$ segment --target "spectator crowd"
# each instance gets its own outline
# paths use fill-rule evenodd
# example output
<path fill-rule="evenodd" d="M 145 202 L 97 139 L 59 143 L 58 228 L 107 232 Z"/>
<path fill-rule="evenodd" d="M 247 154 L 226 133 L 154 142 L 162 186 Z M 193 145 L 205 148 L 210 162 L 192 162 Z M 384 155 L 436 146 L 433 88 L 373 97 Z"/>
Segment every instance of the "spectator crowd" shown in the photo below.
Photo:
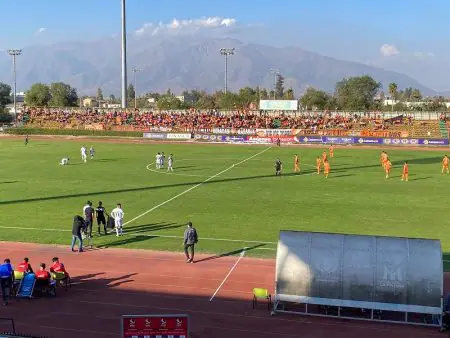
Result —
<path fill-rule="evenodd" d="M 194 111 L 141 112 L 137 110 L 133 111 L 110 111 L 102 112 L 90 109 L 75 109 L 71 110 L 39 108 L 30 108 L 23 111 L 18 117 L 18 121 L 30 126 L 41 127 L 54 127 L 63 128 L 72 126 L 77 127 L 99 124 L 105 129 L 116 126 L 126 126 L 140 130 L 163 129 L 175 131 L 196 131 L 217 128 L 240 129 L 271 129 L 275 128 L 288 129 L 305 129 L 313 131 L 327 129 L 350 130 L 355 126 L 368 127 L 378 130 L 388 129 L 389 125 L 411 121 L 411 117 L 406 117 L 392 121 L 385 122 L 380 113 L 369 113 L 361 115 L 348 113 L 332 113 L 313 112 L 275 115 L 258 112 L 246 113 L 242 112 Z"/>

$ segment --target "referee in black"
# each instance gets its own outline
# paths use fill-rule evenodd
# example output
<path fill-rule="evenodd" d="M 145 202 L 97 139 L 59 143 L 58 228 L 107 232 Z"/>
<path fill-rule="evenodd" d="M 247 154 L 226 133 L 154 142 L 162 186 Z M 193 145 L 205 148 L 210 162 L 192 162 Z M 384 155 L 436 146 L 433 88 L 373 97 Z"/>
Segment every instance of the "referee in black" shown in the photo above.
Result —
<path fill-rule="evenodd" d="M 100 226 L 103 225 L 103 227 L 105 235 L 107 235 L 106 220 L 105 215 L 107 215 L 106 209 L 103 207 L 102 202 L 103 201 L 99 201 L 98 204 L 97 208 L 95 209 L 96 213 L 97 222 L 98 226 L 98 233 L 99 237 L 101 235 L 101 231 Z"/>

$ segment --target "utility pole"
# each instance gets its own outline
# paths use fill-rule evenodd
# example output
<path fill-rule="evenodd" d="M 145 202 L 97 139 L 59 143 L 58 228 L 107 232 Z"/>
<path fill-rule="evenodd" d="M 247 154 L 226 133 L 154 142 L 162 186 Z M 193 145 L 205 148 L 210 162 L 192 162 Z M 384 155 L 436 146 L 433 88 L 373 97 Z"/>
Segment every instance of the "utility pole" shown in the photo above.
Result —
<path fill-rule="evenodd" d="M 15 121 L 17 124 L 16 96 L 17 98 L 17 88 L 16 69 L 16 57 L 22 54 L 22 49 L 8 49 L 7 52 L 11 57 L 12 55 L 13 63 L 13 70 L 14 84 L 13 93 L 14 99 L 13 97 L 14 107 Z"/>
<path fill-rule="evenodd" d="M 138 68 L 133 68 L 132 71 L 133 71 L 134 79 L 134 109 L 137 109 L 137 77 L 136 73 L 137 73 L 143 70 Z"/>
<path fill-rule="evenodd" d="M 274 75 L 274 81 L 273 86 L 274 84 L 273 91 L 273 100 L 276 100 L 276 89 L 277 77 L 280 73 L 278 69 L 270 69 L 270 73 Z"/>
<path fill-rule="evenodd" d="M 126 39 L 126 0 L 121 0 L 122 4 L 122 45 L 121 55 L 122 67 L 122 80 L 121 84 L 122 88 L 122 109 L 126 109 L 127 107 L 127 62 Z"/>
<path fill-rule="evenodd" d="M 228 74 L 228 57 L 235 54 L 235 48 L 222 48 L 220 49 L 220 53 L 225 59 L 225 84 L 224 91 L 226 95 L 228 91 L 228 78 L 227 80 Z"/>

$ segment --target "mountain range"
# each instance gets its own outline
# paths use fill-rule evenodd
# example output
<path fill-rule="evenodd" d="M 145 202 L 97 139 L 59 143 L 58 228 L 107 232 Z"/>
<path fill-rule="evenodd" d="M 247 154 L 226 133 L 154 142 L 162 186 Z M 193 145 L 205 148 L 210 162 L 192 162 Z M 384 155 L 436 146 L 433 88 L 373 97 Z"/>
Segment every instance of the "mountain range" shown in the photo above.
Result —
<path fill-rule="evenodd" d="M 235 48 L 235 54 L 228 58 L 228 90 L 236 90 L 245 86 L 273 88 L 274 76 L 269 70 L 276 69 L 285 77 L 285 88 L 292 87 L 296 93 L 300 93 L 310 86 L 333 92 L 336 83 L 345 77 L 369 75 L 382 83 L 384 92 L 388 92 L 388 83 L 393 82 L 397 83 L 399 89 L 407 87 L 417 88 L 425 95 L 434 95 L 439 94 L 406 75 L 354 62 L 339 60 L 295 47 L 277 48 L 260 44 L 244 43 L 235 39 L 192 36 L 153 36 L 142 38 L 130 36 L 127 41 L 128 83 L 134 83 L 132 68 L 136 67 L 142 70 L 136 74 L 137 93 L 154 92 L 162 92 L 170 88 L 172 92 L 179 93 L 184 90 L 195 89 L 211 91 L 224 89 L 225 61 L 219 52 L 219 48 Z M 121 73 L 121 41 L 117 36 L 94 41 L 70 42 L 33 46 L 24 49 L 22 54 L 17 59 L 17 88 L 18 92 L 27 90 L 33 83 L 65 82 L 78 89 L 79 94 L 95 95 L 97 88 L 101 88 L 105 96 L 111 94 L 120 95 Z M 11 59 L 6 53 L 0 53 L 0 82 L 13 83 Z"/>

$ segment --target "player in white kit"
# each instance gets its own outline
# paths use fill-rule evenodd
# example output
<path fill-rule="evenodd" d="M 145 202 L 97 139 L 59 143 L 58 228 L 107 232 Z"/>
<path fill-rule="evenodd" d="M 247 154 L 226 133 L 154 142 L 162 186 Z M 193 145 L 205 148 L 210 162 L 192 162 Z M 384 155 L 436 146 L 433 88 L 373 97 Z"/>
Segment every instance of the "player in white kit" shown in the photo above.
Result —
<path fill-rule="evenodd" d="M 84 163 L 88 162 L 87 161 L 87 153 L 86 155 L 87 150 L 85 146 L 83 145 L 81 148 L 81 158 Z"/>
<path fill-rule="evenodd" d="M 120 203 L 118 203 L 116 208 L 111 211 L 111 215 L 114 219 L 115 223 L 116 236 L 119 237 L 123 232 L 123 223 L 124 213 L 123 211 Z"/>
<path fill-rule="evenodd" d="M 173 172 L 173 156 L 171 153 L 168 158 L 168 166 L 167 171 L 169 171 Z"/>
<path fill-rule="evenodd" d="M 68 165 L 70 159 L 67 157 L 63 157 L 65 158 L 62 158 L 59 164 L 60 166 L 63 165 Z"/>
<path fill-rule="evenodd" d="M 156 158 L 156 163 L 155 161 L 156 169 L 160 169 L 161 165 L 160 167 L 161 161 L 161 154 L 159 153 L 157 153 Z"/>

